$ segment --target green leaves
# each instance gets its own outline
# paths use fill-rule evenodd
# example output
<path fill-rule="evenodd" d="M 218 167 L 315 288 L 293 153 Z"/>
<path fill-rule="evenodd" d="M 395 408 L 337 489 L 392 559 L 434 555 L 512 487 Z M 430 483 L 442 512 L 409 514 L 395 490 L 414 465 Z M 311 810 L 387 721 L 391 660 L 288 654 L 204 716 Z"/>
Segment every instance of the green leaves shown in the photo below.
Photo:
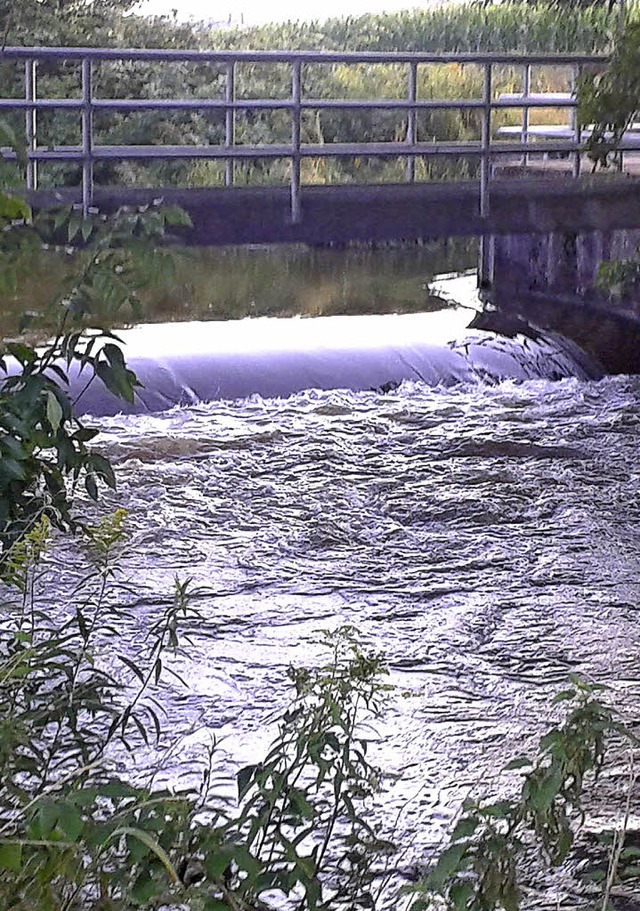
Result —
<path fill-rule="evenodd" d="M 372 866 L 381 846 L 366 819 L 366 803 L 379 789 L 380 772 L 366 760 L 367 742 L 356 734 L 364 720 L 374 717 L 387 686 L 381 681 L 386 670 L 379 656 L 365 654 L 359 647 L 355 629 L 344 627 L 325 638 L 333 659 L 318 669 L 290 668 L 289 673 L 295 687 L 295 698 L 283 717 L 278 735 L 263 761 L 242 768 L 237 776 L 240 807 L 238 816 L 223 827 L 224 837 L 236 846 L 232 865 L 225 868 L 229 885 L 252 907 L 260 904 L 261 894 L 276 891 L 286 897 L 304 890 L 306 911 L 332 907 L 322 896 L 325 882 L 348 897 L 353 907 L 372 907 Z M 222 860 L 210 861 L 220 876 Z M 393 850 L 387 842 L 383 849 Z"/>
<path fill-rule="evenodd" d="M 458 843 L 450 846 L 441 853 L 434 868 L 430 873 L 427 882 L 428 887 L 435 891 L 441 891 L 447 881 L 458 869 L 467 849 L 466 843 Z"/>
<path fill-rule="evenodd" d="M 30 207 L 21 199 L 0 191 L 0 223 L 5 222 L 21 221 L 26 223 L 30 221 L 32 213 Z"/>
<path fill-rule="evenodd" d="M 63 420 L 64 416 L 63 409 L 60 404 L 57 397 L 53 391 L 48 390 L 46 394 L 46 412 L 47 420 L 54 434 L 58 431 Z"/>
<path fill-rule="evenodd" d="M 20 871 L 22 863 L 22 847 L 19 843 L 8 841 L 0 841 L 0 870 L 4 870 L 15 873 Z"/>
<path fill-rule="evenodd" d="M 250 765 L 241 769 L 237 774 L 238 801 L 240 801 L 244 798 L 254 781 L 256 771 L 261 767 L 257 765 Z"/>
<path fill-rule="evenodd" d="M 6 349 L 18 362 L 23 367 L 31 367 L 37 362 L 38 356 L 36 351 L 30 346 L 25 344 L 13 342 L 5 342 Z"/>
<path fill-rule="evenodd" d="M 616 36 L 613 52 L 603 72 L 585 72 L 578 84 L 578 117 L 580 124 L 591 131 L 586 144 L 587 153 L 594 163 L 594 170 L 598 167 L 606 168 L 616 159 L 622 138 L 640 110 L 640 21 L 628 19 L 622 32 Z"/>
<path fill-rule="evenodd" d="M 506 770 L 523 772 L 519 799 L 469 803 L 453 831 L 450 845 L 441 855 L 428 877 L 416 890 L 419 894 L 412 906 L 413 911 L 423 911 L 431 906 L 424 896 L 439 895 L 444 898 L 447 908 L 457 911 L 517 911 L 520 905 L 519 872 L 528 842 L 533 838 L 547 861 L 556 866 L 564 861 L 574 841 L 574 829 L 581 818 L 581 804 L 585 778 L 590 773 L 594 778 L 603 764 L 607 738 L 614 733 L 623 733 L 628 738 L 634 736 L 616 722 L 611 711 L 594 696 L 603 689 L 598 685 L 590 685 L 572 674 L 571 687 L 559 692 L 552 702 L 569 705 L 565 723 L 553 728 L 541 738 L 537 755 L 532 759 L 520 757 L 508 764 Z"/>
<path fill-rule="evenodd" d="M 96 374 L 113 394 L 128 402 L 133 403 L 135 386 L 139 385 L 133 371 L 127 369 L 123 354 L 120 347 L 111 343 L 106 343 L 94 363 Z"/>
<path fill-rule="evenodd" d="M 115 839 L 121 836 L 129 836 L 134 838 L 152 852 L 160 861 L 174 883 L 178 882 L 179 878 L 166 852 L 154 837 L 144 830 L 137 828 L 125 826 L 114 830 L 110 837 Z"/>
<path fill-rule="evenodd" d="M 113 485 L 113 473 L 102 457 L 93 457 L 86 445 L 93 434 L 72 417 L 71 404 L 67 393 L 57 379 L 50 378 L 46 352 L 41 353 L 23 344 L 12 344 L 8 347 L 21 366 L 21 371 L 7 377 L 0 386 L 0 479 L 0 576 L 7 560 L 10 549 L 43 513 L 59 528 L 72 528 L 71 502 L 64 477 L 78 478 L 83 472 Z"/>
<path fill-rule="evenodd" d="M 84 821 L 80 809 L 74 800 L 56 799 L 43 799 L 36 802 L 29 826 L 29 837 L 38 840 L 48 839 L 55 843 L 62 837 L 65 841 L 78 842 L 84 830 Z"/>
<path fill-rule="evenodd" d="M 178 206 L 168 206 L 161 209 L 164 220 L 164 225 L 167 227 L 193 227 L 192 221 L 188 213 Z"/>

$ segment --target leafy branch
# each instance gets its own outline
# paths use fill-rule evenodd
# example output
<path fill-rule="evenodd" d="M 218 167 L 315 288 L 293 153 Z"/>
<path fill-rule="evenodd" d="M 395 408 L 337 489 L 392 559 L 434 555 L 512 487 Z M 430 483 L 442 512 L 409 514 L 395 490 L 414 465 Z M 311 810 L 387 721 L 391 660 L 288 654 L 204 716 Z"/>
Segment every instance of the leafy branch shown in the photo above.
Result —
<path fill-rule="evenodd" d="M 521 899 L 520 866 L 524 854 L 534 844 L 538 846 L 547 862 L 555 866 L 565 860 L 574 842 L 576 826 L 583 819 L 582 800 L 586 779 L 596 780 L 602 767 L 611 735 L 618 733 L 635 742 L 631 731 L 615 719 L 614 712 L 597 697 L 604 687 L 585 683 L 574 675 L 571 687 L 555 696 L 554 703 L 569 701 L 571 708 L 565 721 L 542 737 L 535 758 L 521 757 L 508 764 L 505 769 L 522 771 L 523 781 L 518 798 L 511 800 L 468 802 L 464 805 L 464 813 L 452 833 L 451 842 L 425 880 L 413 890 L 419 894 L 411 903 L 411 911 L 418 911 L 443 906 L 454 911 L 518 911 Z"/>

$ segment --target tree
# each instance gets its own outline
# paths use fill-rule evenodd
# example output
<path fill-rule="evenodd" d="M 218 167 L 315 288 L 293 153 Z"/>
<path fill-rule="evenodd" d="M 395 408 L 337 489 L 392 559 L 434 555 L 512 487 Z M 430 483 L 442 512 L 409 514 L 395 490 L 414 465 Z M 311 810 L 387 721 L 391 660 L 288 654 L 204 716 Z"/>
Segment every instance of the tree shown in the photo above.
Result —
<path fill-rule="evenodd" d="M 594 162 L 594 166 L 606 167 L 617 154 L 623 136 L 635 118 L 640 108 L 640 20 L 628 22 L 616 41 L 607 67 L 601 73 L 587 73 L 580 84 L 578 94 L 579 102 L 578 115 L 580 123 L 591 130 L 587 145 L 588 154 Z"/>

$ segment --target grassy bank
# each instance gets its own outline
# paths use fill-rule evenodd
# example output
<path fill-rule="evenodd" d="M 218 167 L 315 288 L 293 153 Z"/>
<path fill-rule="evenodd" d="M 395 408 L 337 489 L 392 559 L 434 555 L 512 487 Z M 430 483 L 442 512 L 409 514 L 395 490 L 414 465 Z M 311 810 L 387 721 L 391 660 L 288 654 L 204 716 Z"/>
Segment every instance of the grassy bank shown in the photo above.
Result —
<path fill-rule="evenodd" d="M 123 323 L 141 318 L 143 322 L 231 319 L 262 316 L 308 316 L 392 312 L 414 312 L 431 307 L 427 284 L 437 274 L 474 268 L 477 262 L 476 244 L 473 239 L 377 249 L 309 249 L 303 247 L 202 249 L 183 252 L 164 270 L 150 271 L 147 285 L 138 292 L 142 303 L 142 316 L 129 311 L 122 313 Z M 53 250 L 38 250 L 31 253 L 17 287 L 4 290 L 0 297 L 1 304 L 0 329 L 3 335 L 16 335 L 25 310 L 44 314 L 45 327 L 53 328 L 55 315 L 47 316 L 52 288 L 63 285 L 68 267 L 67 254 Z M 94 312 L 96 318 L 107 318 L 99 302 Z"/>

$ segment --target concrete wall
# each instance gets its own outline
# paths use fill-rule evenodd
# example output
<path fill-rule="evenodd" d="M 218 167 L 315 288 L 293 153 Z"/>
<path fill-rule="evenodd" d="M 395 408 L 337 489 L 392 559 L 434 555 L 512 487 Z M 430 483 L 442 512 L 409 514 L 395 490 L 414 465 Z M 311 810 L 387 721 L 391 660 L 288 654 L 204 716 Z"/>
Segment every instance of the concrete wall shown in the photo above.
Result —
<path fill-rule="evenodd" d="M 192 228 L 175 231 L 183 242 L 195 245 L 286 243 L 325 244 L 329 243 L 407 241 L 436 237 L 508 235 L 581 231 L 609 231 L 639 227 L 640 177 L 538 177 L 528 176 L 491 180 L 488 216 L 480 213 L 480 188 L 477 180 L 404 184 L 303 186 L 301 193 L 301 219 L 292 222 L 289 187 L 136 188 L 116 187 L 95 187 L 94 204 L 106 213 L 125 205 L 147 205 L 159 197 L 168 205 L 180 205 L 191 215 Z M 77 188 L 33 191 L 27 197 L 34 209 L 57 207 L 79 202 Z"/>
<path fill-rule="evenodd" d="M 591 303 L 610 306 L 607 299 L 596 287 L 596 277 L 600 264 L 606 260 L 630 258 L 640 243 L 640 230 L 615 230 L 610 232 L 596 231 L 581 233 L 516 234 L 490 238 L 487 242 L 489 260 L 488 289 L 491 298 L 503 300 L 512 293 L 541 294 L 569 300 L 574 297 L 576 304 Z M 634 313 L 634 307 L 629 304 L 626 309 Z"/>
<path fill-rule="evenodd" d="M 574 341 L 598 359 L 607 371 L 613 373 L 640 373 L 640 302 L 612 303 L 596 286 L 595 280 L 600 264 L 606 260 L 627 258 L 634 254 L 640 241 L 640 230 L 612 230 L 575 233 L 522 234 L 493 237 L 485 240 L 482 295 L 485 301 L 502 313 L 516 315 L 541 328 L 557 331 Z"/>

